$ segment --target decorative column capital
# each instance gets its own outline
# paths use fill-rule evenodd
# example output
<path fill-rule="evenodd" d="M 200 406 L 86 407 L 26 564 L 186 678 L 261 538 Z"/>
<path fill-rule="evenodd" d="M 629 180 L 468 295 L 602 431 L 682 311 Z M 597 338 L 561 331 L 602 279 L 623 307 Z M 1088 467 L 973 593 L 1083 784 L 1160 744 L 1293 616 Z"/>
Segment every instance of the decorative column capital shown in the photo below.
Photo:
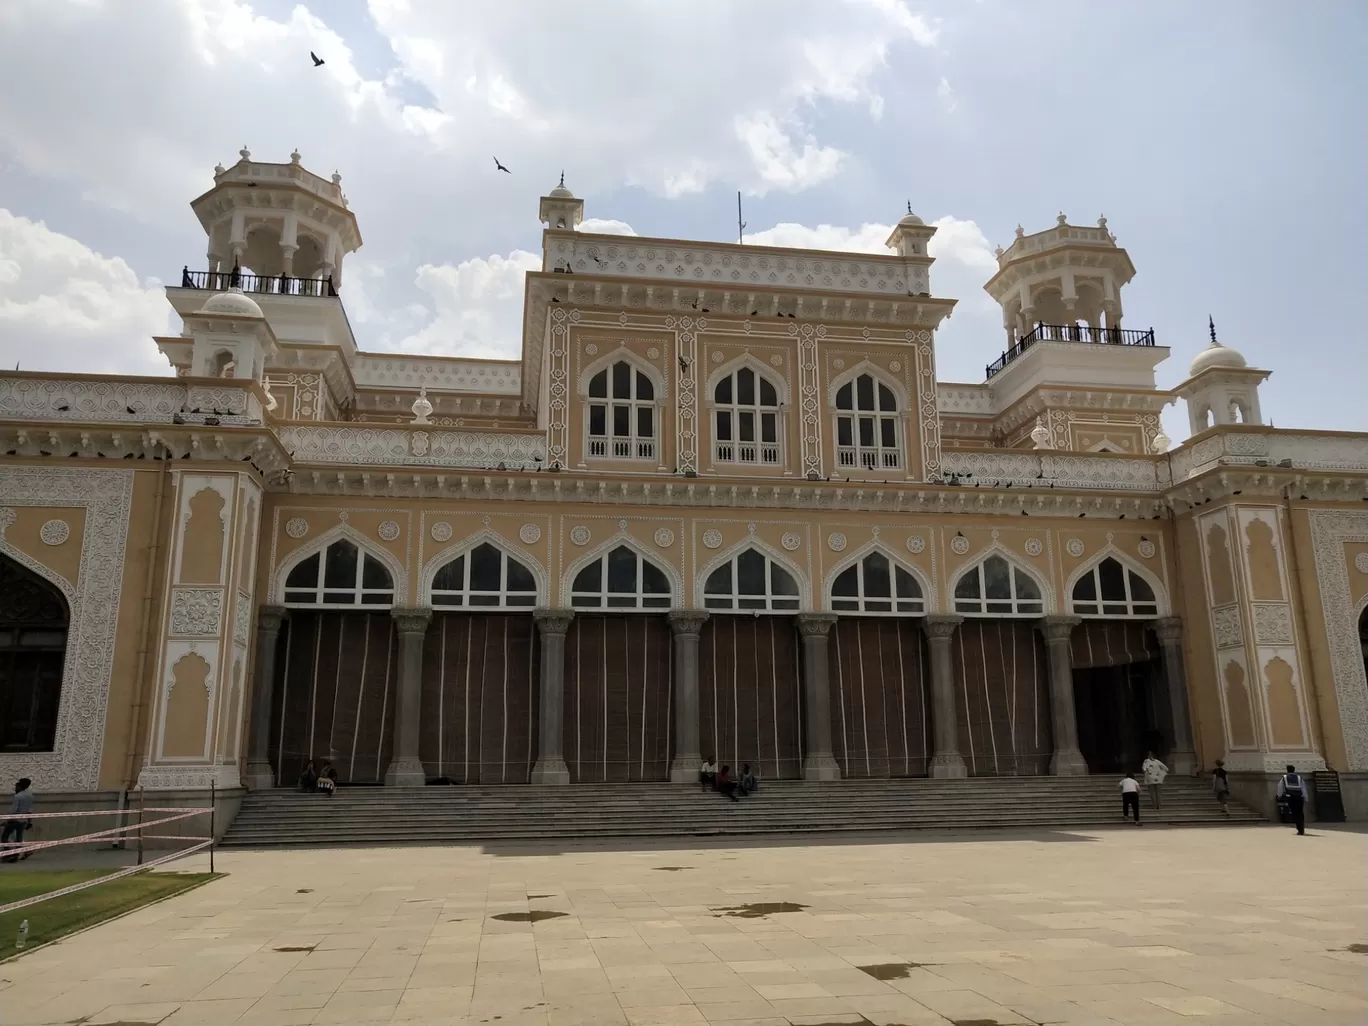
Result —
<path fill-rule="evenodd" d="M 683 609 L 669 611 L 667 618 L 675 636 L 697 636 L 710 616 L 709 612 L 705 610 Z"/>
<path fill-rule="evenodd" d="M 928 638 L 950 638 L 965 618 L 960 615 L 946 614 L 944 615 L 930 615 L 923 618 L 922 623 L 922 628 Z"/>
<path fill-rule="evenodd" d="M 838 618 L 835 613 L 812 612 L 799 614 L 796 619 L 800 633 L 805 637 L 827 637 Z"/>
<path fill-rule="evenodd" d="M 289 609 L 283 606 L 275 605 L 261 605 L 258 610 L 257 626 L 260 631 L 271 633 L 278 633 L 282 625 L 289 617 Z"/>
<path fill-rule="evenodd" d="M 1153 621 L 1153 628 L 1159 641 L 1162 646 L 1176 645 L 1181 642 L 1183 625 L 1181 616 L 1164 616 Z"/>
<path fill-rule="evenodd" d="M 424 635 L 432 616 L 432 609 L 423 607 L 417 608 L 393 608 L 390 613 L 400 635 L 411 634 Z"/>
<path fill-rule="evenodd" d="M 574 616 L 574 610 L 568 609 L 537 608 L 532 614 L 542 636 L 563 636 L 567 633 Z"/>
<path fill-rule="evenodd" d="M 1046 616 L 1039 619 L 1036 623 L 1037 628 L 1041 631 L 1047 643 L 1055 643 L 1068 642 L 1075 627 L 1082 622 L 1081 617 L 1071 616 Z"/>

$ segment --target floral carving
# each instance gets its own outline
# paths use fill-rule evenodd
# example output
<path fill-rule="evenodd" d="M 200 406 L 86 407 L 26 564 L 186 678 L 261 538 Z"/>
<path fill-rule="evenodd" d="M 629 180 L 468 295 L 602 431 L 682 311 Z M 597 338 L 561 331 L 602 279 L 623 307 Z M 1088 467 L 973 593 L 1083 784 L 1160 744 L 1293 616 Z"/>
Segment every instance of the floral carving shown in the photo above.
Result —
<path fill-rule="evenodd" d="M 541 529 L 537 524 L 528 523 L 521 526 L 519 532 L 519 536 L 522 542 L 529 545 L 534 544 L 539 541 L 541 534 Z"/>
<path fill-rule="evenodd" d="M 847 546 L 847 538 L 843 533 L 837 532 L 833 532 L 828 537 L 827 542 L 830 549 L 835 552 L 843 551 Z"/>
<path fill-rule="evenodd" d="M 1043 550 L 1043 545 L 1039 538 L 1031 538 L 1026 540 L 1023 547 L 1027 555 L 1034 557 L 1040 556 Z"/>
<path fill-rule="evenodd" d="M 709 529 L 704 532 L 702 536 L 702 541 L 704 546 L 710 549 L 718 549 L 722 544 L 722 537 L 721 532 L 715 529 Z"/>
<path fill-rule="evenodd" d="M 793 532 L 787 532 L 782 536 L 781 543 L 784 549 L 792 552 L 801 546 L 801 537 L 797 534 Z"/>
<path fill-rule="evenodd" d="M 289 518 L 285 526 L 285 532 L 290 538 L 298 540 L 306 536 L 309 529 L 308 522 L 304 519 L 299 517 Z"/>
<path fill-rule="evenodd" d="M 926 542 L 922 536 L 918 535 L 914 535 L 907 538 L 906 547 L 911 553 L 918 554 L 924 551 Z"/>
<path fill-rule="evenodd" d="M 50 546 L 58 546 L 64 544 L 70 537 L 70 526 L 65 520 L 53 519 L 44 523 L 40 529 L 40 538 L 43 543 Z"/>
<path fill-rule="evenodd" d="M 398 523 L 392 520 L 386 520 L 381 522 L 377 530 L 377 533 L 380 539 L 387 542 L 391 542 L 398 538 L 400 533 L 400 527 Z"/>
<path fill-rule="evenodd" d="M 1287 604 L 1258 604 L 1253 607 L 1254 630 L 1256 639 L 1260 644 L 1292 644 L 1294 640 L 1290 609 Z"/>
<path fill-rule="evenodd" d="M 219 632 L 222 614 L 223 593 L 218 588 L 176 588 L 173 592 L 171 613 L 170 634 L 174 636 L 215 636 Z"/>
<path fill-rule="evenodd" d="M 1240 616 L 1238 607 L 1233 605 L 1212 609 L 1213 635 L 1218 649 L 1230 648 L 1240 646 L 1243 642 Z"/>
<path fill-rule="evenodd" d="M 967 553 L 969 549 L 969 540 L 960 534 L 958 534 L 950 541 L 950 547 L 953 552 L 958 555 L 962 555 Z"/>
<path fill-rule="evenodd" d="M 656 545 L 661 548 L 667 548 L 673 545 L 675 540 L 675 536 L 673 531 L 667 528 L 658 528 L 654 535 L 654 540 Z"/>
<path fill-rule="evenodd" d="M 591 533 L 588 527 L 583 525 L 579 525 L 571 529 L 569 536 L 572 543 L 578 546 L 582 546 L 587 544 L 591 537 Z"/>
<path fill-rule="evenodd" d="M 1368 552 L 1361 552 L 1355 556 L 1354 563 L 1356 570 L 1361 573 L 1368 574 Z"/>
<path fill-rule="evenodd" d="M 443 521 L 439 521 L 432 524 L 430 531 L 430 535 L 433 540 L 438 543 L 444 543 L 450 540 L 452 536 L 452 526 L 448 523 Z"/>
<path fill-rule="evenodd" d="M 1070 556 L 1077 558 L 1082 556 L 1085 550 L 1084 544 L 1080 539 L 1072 538 L 1066 544 L 1066 550 Z"/>
<path fill-rule="evenodd" d="M 1153 557 L 1156 552 L 1156 547 L 1153 542 L 1147 539 L 1142 539 L 1137 548 L 1139 555 L 1143 558 L 1148 559 Z"/>

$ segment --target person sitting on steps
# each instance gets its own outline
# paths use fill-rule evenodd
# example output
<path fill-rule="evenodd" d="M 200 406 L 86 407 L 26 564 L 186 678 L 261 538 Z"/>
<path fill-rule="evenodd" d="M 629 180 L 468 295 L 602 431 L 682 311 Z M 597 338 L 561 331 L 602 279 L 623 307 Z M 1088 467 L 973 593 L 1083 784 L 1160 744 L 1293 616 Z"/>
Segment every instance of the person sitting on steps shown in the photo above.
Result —
<path fill-rule="evenodd" d="M 739 802 L 736 782 L 731 773 L 730 765 L 724 765 L 716 776 L 716 789 L 734 802 Z"/>
<path fill-rule="evenodd" d="M 702 790 L 707 791 L 715 788 L 718 769 L 714 756 L 710 755 L 704 759 L 701 767 L 699 777 Z"/>
<path fill-rule="evenodd" d="M 755 792 L 758 788 L 758 782 L 755 776 L 752 772 L 749 764 L 743 764 L 742 770 L 738 783 L 738 788 L 741 795 L 747 796 Z"/>
<path fill-rule="evenodd" d="M 314 761 L 310 759 L 301 773 L 298 784 L 300 792 L 309 793 L 317 790 L 318 775 L 316 770 Z"/>
<path fill-rule="evenodd" d="M 337 774 L 330 761 L 325 761 L 317 780 L 317 791 L 327 794 L 330 798 L 335 793 Z"/>

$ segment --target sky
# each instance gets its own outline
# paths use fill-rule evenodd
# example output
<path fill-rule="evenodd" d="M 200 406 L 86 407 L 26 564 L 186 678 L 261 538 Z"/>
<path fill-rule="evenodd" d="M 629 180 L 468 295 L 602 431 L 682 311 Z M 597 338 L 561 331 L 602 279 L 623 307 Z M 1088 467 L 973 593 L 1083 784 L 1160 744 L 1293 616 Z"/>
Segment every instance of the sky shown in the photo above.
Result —
<path fill-rule="evenodd" d="M 933 244 L 932 293 L 960 301 L 936 337 L 940 380 L 978 382 L 1004 345 L 1000 311 L 981 287 L 995 270 L 993 247 L 1053 225 L 1057 213 L 1089 226 L 1102 214 L 1138 269 L 1123 293 L 1126 327 L 1151 328 L 1173 355 L 1157 369 L 1159 386 L 1174 387 L 1206 340 L 1209 314 L 1222 340 L 1274 375 L 1261 389 L 1263 416 L 1281 427 L 1368 431 L 1368 309 L 1368 4 L 1353 0 L 1292 4 L 1259 0 L 691 0 L 501 0 L 497 3 L 432 0 L 5 0 L 0 5 L 0 366 L 99 373 L 168 373 L 150 336 L 178 332 L 161 286 L 205 265 L 204 235 L 188 205 L 245 144 L 257 160 L 285 162 L 295 147 L 316 174 L 338 172 L 365 242 L 344 264 L 343 302 L 362 349 L 517 358 L 524 271 L 539 264 L 538 200 L 564 172 L 592 230 L 733 242 L 737 190 L 743 193 L 748 242 L 877 252 L 906 206 L 941 228 Z M 1185 413 L 1171 406 L 1164 425 L 1175 440 L 1187 436 Z"/>

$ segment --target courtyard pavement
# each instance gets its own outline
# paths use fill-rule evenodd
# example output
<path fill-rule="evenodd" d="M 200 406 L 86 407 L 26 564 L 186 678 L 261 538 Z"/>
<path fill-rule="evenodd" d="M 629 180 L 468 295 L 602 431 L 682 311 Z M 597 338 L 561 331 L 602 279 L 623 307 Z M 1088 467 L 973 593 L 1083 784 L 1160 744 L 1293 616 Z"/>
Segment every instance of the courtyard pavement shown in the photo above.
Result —
<path fill-rule="evenodd" d="M 1085 832 L 923 834 L 750 842 L 689 840 L 676 845 L 504 846 L 219 853 L 216 866 L 227 878 L 0 965 L 0 1023 L 187 1024 L 426 1023 L 435 1026 L 609 1026 L 613 1024 L 1011 1024 L 1034 1023 L 1348 1026 L 1368 1019 L 1368 833 L 1315 827 L 1302 839 L 1286 827 L 1121 828 Z"/>

